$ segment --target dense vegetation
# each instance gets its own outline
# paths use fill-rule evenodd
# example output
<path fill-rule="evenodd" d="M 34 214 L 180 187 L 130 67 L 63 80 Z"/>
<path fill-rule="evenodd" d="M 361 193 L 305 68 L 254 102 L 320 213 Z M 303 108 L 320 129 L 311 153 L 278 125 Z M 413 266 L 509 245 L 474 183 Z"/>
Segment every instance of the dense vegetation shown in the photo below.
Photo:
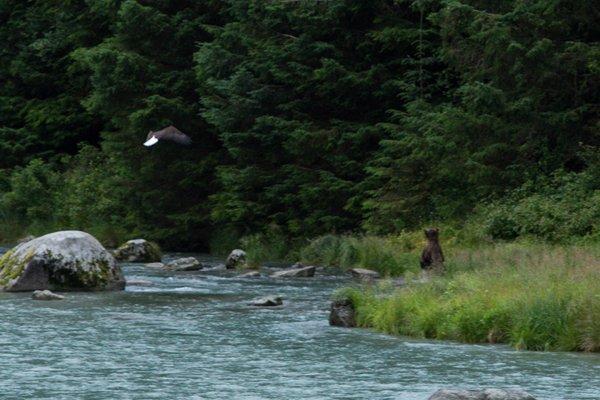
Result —
<path fill-rule="evenodd" d="M 585 351 L 600 352 L 600 302 L 598 298 L 600 287 L 600 270 L 598 266 L 600 251 L 599 246 L 566 246 L 507 243 L 476 248 L 449 248 L 449 273 L 424 283 L 417 280 L 412 281 L 408 273 L 408 286 L 399 290 L 386 283 L 366 288 L 347 288 L 338 292 L 336 296 L 349 297 L 355 306 L 359 326 L 371 327 L 384 332 L 418 337 L 457 340 L 469 343 L 507 343 L 519 349 L 542 350 Z"/>
<path fill-rule="evenodd" d="M 595 0 L 379 0 L 220 1 L 112 0 L 30 1 L 0 0 L 0 240 L 62 228 L 86 229 L 110 244 L 138 234 L 174 249 L 228 249 L 243 236 L 246 244 L 276 243 L 282 249 L 299 239 L 332 233 L 396 234 L 434 222 L 460 227 L 467 221 L 488 237 L 505 239 L 532 236 L 555 242 L 600 235 L 599 85 L 600 81 L 600 7 Z M 147 132 L 172 123 L 191 135 L 195 143 L 188 149 L 163 142 L 150 150 L 141 146 Z M 361 243 L 353 257 L 364 257 L 370 244 Z M 391 270 L 399 268 L 396 261 L 382 260 Z"/>

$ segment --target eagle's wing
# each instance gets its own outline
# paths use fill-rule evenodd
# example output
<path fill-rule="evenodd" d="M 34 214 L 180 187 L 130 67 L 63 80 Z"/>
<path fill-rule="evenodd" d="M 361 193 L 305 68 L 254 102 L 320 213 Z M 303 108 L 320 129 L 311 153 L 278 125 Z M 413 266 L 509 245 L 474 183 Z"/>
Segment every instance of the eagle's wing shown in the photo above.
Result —
<path fill-rule="evenodd" d="M 182 145 L 190 145 L 192 141 L 190 137 L 180 131 L 175 127 L 171 125 L 159 131 L 155 132 L 149 134 L 149 138 L 155 137 L 159 140 L 167 140 L 175 142 Z"/>

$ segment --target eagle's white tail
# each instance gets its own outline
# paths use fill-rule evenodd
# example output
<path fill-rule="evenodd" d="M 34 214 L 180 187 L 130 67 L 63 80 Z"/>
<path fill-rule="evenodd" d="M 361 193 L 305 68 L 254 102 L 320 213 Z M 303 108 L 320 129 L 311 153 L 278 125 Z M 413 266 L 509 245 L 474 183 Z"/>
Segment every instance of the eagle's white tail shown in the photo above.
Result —
<path fill-rule="evenodd" d="M 151 137 L 151 138 L 144 143 L 144 146 L 148 147 L 153 145 L 157 143 L 159 140 L 154 136 Z"/>

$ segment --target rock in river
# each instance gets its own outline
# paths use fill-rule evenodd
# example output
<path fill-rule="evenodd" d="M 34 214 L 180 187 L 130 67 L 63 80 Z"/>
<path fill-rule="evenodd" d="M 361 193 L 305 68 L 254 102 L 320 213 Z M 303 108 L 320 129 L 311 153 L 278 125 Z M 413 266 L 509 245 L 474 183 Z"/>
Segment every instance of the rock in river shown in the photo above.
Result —
<path fill-rule="evenodd" d="M 19 245 L 5 253 L 0 260 L 0 286 L 7 291 L 60 290 L 60 291 L 81 290 L 122 290 L 126 286 L 122 271 L 111 254 L 92 236 L 84 232 L 78 231 L 60 231 L 43 236 Z"/>
<path fill-rule="evenodd" d="M 361 268 L 354 268 L 349 270 L 353 277 L 367 281 L 371 281 L 380 278 L 380 274 L 377 272 L 372 270 Z"/>
<path fill-rule="evenodd" d="M 347 298 L 339 299 L 333 301 L 330 309 L 329 324 L 333 326 L 347 327 L 347 328 L 356 326 L 355 316 L 355 312 L 353 304 L 351 300 Z"/>
<path fill-rule="evenodd" d="M 247 256 L 245 251 L 240 249 L 234 249 L 227 258 L 225 265 L 227 269 L 234 269 L 240 267 L 246 267 L 246 258 Z"/>
<path fill-rule="evenodd" d="M 241 274 L 238 276 L 236 277 L 241 278 L 252 278 L 259 277 L 261 276 L 260 272 L 256 271 L 250 271 L 243 274 Z"/>
<path fill-rule="evenodd" d="M 272 274 L 271 277 L 279 278 L 284 277 L 312 277 L 315 275 L 316 267 L 314 266 L 309 266 L 305 267 L 278 271 Z"/>
<path fill-rule="evenodd" d="M 145 267 L 152 268 L 162 269 L 166 267 L 166 266 L 164 263 L 160 262 L 154 262 L 150 263 L 147 263 L 146 262 Z"/>
<path fill-rule="evenodd" d="M 278 296 L 270 296 L 262 298 L 253 300 L 251 302 L 247 303 L 252 306 L 267 307 L 279 306 L 283 304 L 282 297 Z"/>
<path fill-rule="evenodd" d="M 54 293 L 49 290 L 35 290 L 32 295 L 32 299 L 37 300 L 62 300 L 66 297 Z"/>
<path fill-rule="evenodd" d="M 114 255 L 117 260 L 127 262 L 140 262 L 144 263 L 161 262 L 161 252 L 160 248 L 156 243 L 148 241 L 144 239 L 134 239 L 128 241 L 115 250 Z"/>
<path fill-rule="evenodd" d="M 184 258 L 180 258 L 170 262 L 165 266 L 166 269 L 178 271 L 195 271 L 203 269 L 204 266 L 194 257 L 188 257 Z"/>
<path fill-rule="evenodd" d="M 428 400 L 537 400 L 532 396 L 524 391 L 518 390 L 488 389 L 478 390 L 442 389 L 434 393 Z"/>

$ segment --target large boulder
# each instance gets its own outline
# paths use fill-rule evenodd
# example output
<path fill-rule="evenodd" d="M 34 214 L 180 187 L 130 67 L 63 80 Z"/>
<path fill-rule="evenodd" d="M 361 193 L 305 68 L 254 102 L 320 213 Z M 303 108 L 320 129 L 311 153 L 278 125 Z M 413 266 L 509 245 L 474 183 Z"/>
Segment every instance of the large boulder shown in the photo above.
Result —
<path fill-rule="evenodd" d="M 442 389 L 434 393 L 428 400 L 536 400 L 533 396 L 521 390 L 490 389 L 476 390 L 446 389 Z"/>
<path fill-rule="evenodd" d="M 315 275 L 316 267 L 314 266 L 309 266 L 305 267 L 278 271 L 272 274 L 271 277 L 279 278 L 296 277 L 312 277 Z"/>
<path fill-rule="evenodd" d="M 165 268 L 170 270 L 179 271 L 195 271 L 203 269 L 204 267 L 196 258 L 192 257 L 186 257 L 184 258 L 180 258 L 172 261 L 166 264 Z"/>
<path fill-rule="evenodd" d="M 148 241 L 144 239 L 134 239 L 128 241 L 115 250 L 114 255 L 118 261 L 147 263 L 160 262 L 162 257 L 160 248 L 156 243 Z"/>
<path fill-rule="evenodd" d="M 344 327 L 348 328 L 356 326 L 355 314 L 355 310 L 351 299 L 347 298 L 343 298 L 334 300 L 331 305 L 329 319 L 329 324 L 333 326 L 337 326 Z"/>
<path fill-rule="evenodd" d="M 55 290 L 62 291 L 85 290 L 122 290 L 126 286 L 123 274 L 112 255 L 92 236 L 84 232 L 78 231 L 60 231 L 43 236 L 19 245 L 5 253 L 0 259 L 0 287 L 7 291 Z"/>
<path fill-rule="evenodd" d="M 234 249 L 229 255 L 226 260 L 225 265 L 227 269 L 244 268 L 247 266 L 246 261 L 247 255 L 245 251 L 240 249 Z"/>

